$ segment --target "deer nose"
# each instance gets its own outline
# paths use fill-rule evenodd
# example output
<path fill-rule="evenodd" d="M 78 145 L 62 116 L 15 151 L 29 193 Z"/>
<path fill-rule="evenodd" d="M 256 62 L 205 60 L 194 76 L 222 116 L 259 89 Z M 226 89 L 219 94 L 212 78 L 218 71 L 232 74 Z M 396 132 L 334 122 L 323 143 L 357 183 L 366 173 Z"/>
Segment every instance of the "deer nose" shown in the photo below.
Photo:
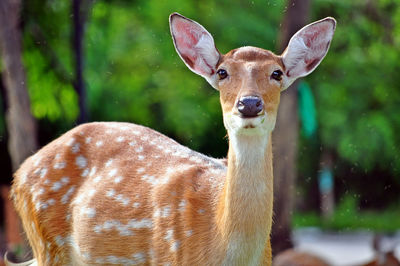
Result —
<path fill-rule="evenodd" d="M 245 97 L 241 97 L 237 103 L 237 108 L 243 117 L 249 118 L 258 116 L 259 113 L 263 110 L 264 106 L 263 101 L 260 97 L 256 96 L 243 96 Z"/>

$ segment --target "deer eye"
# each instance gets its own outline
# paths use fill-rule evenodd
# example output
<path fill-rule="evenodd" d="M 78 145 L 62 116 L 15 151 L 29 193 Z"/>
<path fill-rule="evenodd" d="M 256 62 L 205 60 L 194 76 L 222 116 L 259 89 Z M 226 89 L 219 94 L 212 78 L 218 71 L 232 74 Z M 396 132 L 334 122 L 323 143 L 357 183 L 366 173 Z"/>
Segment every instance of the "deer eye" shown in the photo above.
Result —
<path fill-rule="evenodd" d="M 221 80 L 225 79 L 228 75 L 227 71 L 223 69 L 219 69 L 217 72 L 218 75 L 220 80 Z"/>
<path fill-rule="evenodd" d="M 271 79 L 276 79 L 274 80 L 280 81 L 282 80 L 282 76 L 283 74 L 281 70 L 276 70 L 274 71 L 273 71 L 271 75 Z"/>

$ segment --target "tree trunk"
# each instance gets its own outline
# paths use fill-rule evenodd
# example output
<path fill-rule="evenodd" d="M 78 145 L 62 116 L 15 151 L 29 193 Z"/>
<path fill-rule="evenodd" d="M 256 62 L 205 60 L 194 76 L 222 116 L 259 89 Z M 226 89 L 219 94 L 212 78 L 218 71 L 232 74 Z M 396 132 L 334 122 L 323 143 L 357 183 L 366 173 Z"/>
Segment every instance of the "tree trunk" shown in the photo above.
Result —
<path fill-rule="evenodd" d="M 89 120 L 89 115 L 87 105 L 87 97 L 83 74 L 84 64 L 84 55 L 83 44 L 85 28 L 85 24 L 88 12 L 92 4 L 92 0 L 72 0 L 72 15 L 73 22 L 72 45 L 74 53 L 75 61 L 75 79 L 73 84 L 76 91 L 78 95 L 79 106 L 80 112 L 77 122 L 78 124 L 86 122 Z"/>
<path fill-rule="evenodd" d="M 21 32 L 19 26 L 19 19 L 21 4 L 20 0 L 0 0 L 0 37 L 1 55 L 3 63 L 3 78 L 6 94 L 8 108 L 6 112 L 6 117 L 8 133 L 8 148 L 11 159 L 13 172 L 16 171 L 22 162 L 38 148 L 37 142 L 36 122 L 32 116 L 30 110 L 30 101 L 26 86 L 26 78 L 21 56 L 22 47 L 21 38 Z M 6 222 L 7 240 L 10 249 L 14 249 L 21 244 L 19 235 L 19 225 L 14 222 Z M 4 198 L 6 207 L 6 221 L 17 221 L 17 216 L 13 208 L 9 208 L 8 196 Z M 6 188 L 1 191 L 7 191 Z"/>
<path fill-rule="evenodd" d="M 13 171 L 16 171 L 20 164 L 37 149 L 37 142 L 36 123 L 31 114 L 30 107 L 30 101 L 26 86 L 26 78 L 21 56 L 21 34 L 19 26 L 19 13 L 21 4 L 19 0 L 0 0 L 0 43 L 4 68 L 3 75 L 4 84 L 6 89 L 7 99 L 9 107 L 6 114 L 7 125 L 9 136 L 9 150 L 11 157 Z"/>
<path fill-rule="evenodd" d="M 274 161 L 274 223 L 272 229 L 272 243 L 273 253 L 276 254 L 288 248 L 292 247 L 291 236 L 291 220 L 295 182 L 297 173 L 297 152 L 298 134 L 299 126 L 297 93 L 298 82 L 294 82 L 286 91 L 282 93 L 281 98 L 276 127 L 273 133 Z M 283 51 L 286 47 L 291 37 L 308 22 L 309 13 L 311 0 L 288 0 L 286 13 L 284 19 L 280 40 L 280 50 Z"/>

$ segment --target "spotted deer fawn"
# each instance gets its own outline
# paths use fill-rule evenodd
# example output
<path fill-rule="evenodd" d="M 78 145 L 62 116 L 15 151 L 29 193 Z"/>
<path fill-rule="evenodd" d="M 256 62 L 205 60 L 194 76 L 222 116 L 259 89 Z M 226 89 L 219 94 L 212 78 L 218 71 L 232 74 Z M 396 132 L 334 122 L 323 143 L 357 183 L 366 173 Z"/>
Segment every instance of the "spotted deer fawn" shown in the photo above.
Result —
<path fill-rule="evenodd" d="M 327 52 L 334 33 L 336 22 L 333 18 L 326 18 L 306 26 L 294 35 L 282 55 L 278 56 L 267 50 L 254 47 L 241 47 L 223 55 L 216 49 L 213 38 L 207 30 L 199 24 L 174 12 L 170 17 L 170 28 L 176 51 L 189 69 L 205 78 L 215 89 L 219 90 L 224 122 L 229 138 L 228 160 L 214 159 L 198 153 L 180 145 L 173 140 L 146 127 L 127 123 L 91 123 L 78 126 L 52 142 L 24 162 L 15 175 L 12 195 L 34 255 L 34 263 L 41 265 L 259 265 L 271 265 L 270 235 L 272 219 L 273 185 L 271 132 L 274 128 L 281 91 L 287 88 L 293 81 L 310 73 L 317 67 Z"/>

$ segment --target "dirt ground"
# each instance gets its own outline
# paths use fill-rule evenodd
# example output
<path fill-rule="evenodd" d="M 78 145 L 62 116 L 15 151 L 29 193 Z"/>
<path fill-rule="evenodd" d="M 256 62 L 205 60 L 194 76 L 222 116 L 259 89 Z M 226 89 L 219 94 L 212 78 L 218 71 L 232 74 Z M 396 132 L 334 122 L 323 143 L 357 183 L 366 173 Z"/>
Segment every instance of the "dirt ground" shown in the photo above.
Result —
<path fill-rule="evenodd" d="M 375 252 L 373 245 L 374 239 L 376 235 L 373 232 L 365 231 L 334 233 L 324 232 L 316 228 L 304 228 L 293 232 L 293 239 L 296 249 L 316 255 L 322 258 L 333 266 L 351 266 L 358 265 L 369 262 L 374 258 Z M 392 235 L 382 235 L 378 242 L 378 245 L 382 251 L 388 251 L 393 250 L 397 258 L 400 259 L 400 229 L 398 232 Z"/>

